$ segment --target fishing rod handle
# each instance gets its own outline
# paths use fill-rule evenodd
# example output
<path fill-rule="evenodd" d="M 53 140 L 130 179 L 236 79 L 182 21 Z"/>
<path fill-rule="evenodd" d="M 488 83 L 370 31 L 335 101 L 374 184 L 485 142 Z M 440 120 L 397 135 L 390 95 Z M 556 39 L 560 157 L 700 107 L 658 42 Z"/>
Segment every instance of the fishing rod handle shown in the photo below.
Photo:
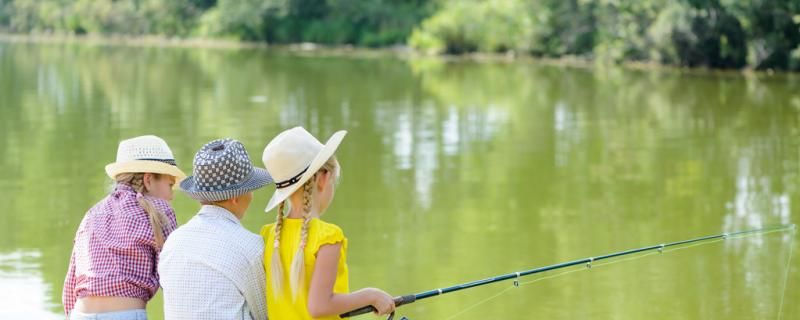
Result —
<path fill-rule="evenodd" d="M 377 311 L 373 306 L 369 305 L 364 307 L 347 312 L 339 315 L 342 318 L 346 318 Z M 416 297 L 412 294 L 413 295 L 400 296 L 393 299 L 395 303 L 395 307 L 399 307 L 399 306 L 412 303 L 416 301 Z"/>

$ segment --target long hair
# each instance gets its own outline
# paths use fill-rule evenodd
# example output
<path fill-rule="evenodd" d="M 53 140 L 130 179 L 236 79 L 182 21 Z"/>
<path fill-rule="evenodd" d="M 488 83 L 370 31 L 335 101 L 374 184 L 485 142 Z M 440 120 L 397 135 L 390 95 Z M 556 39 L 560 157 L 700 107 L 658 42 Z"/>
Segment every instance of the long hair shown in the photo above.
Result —
<path fill-rule="evenodd" d="M 149 191 L 144 184 L 144 173 L 120 173 L 115 178 L 115 182 L 118 184 L 124 184 L 129 186 L 137 192 L 137 198 L 139 205 L 147 212 L 152 229 L 155 245 L 160 248 L 165 241 L 163 227 L 165 223 L 164 214 L 154 206 L 152 202 L 143 196 L 138 196 L 139 194 L 143 194 Z M 164 175 L 152 173 L 156 179 L 161 179 Z"/>
<path fill-rule="evenodd" d="M 320 171 L 330 172 L 333 176 L 334 183 L 339 179 L 340 173 L 340 168 L 334 155 L 323 164 L 323 165 L 302 187 L 294 193 L 303 192 L 303 221 L 299 246 L 292 260 L 289 277 L 292 297 L 294 300 L 299 294 L 300 290 L 304 285 L 305 272 L 304 253 L 308 238 L 309 225 L 311 220 L 311 210 L 313 203 L 313 188 Z M 279 203 L 274 232 L 273 254 L 271 260 L 271 275 L 270 280 L 273 291 L 277 297 L 283 292 L 283 270 L 280 252 L 280 239 L 284 216 L 284 211 L 288 205 L 291 212 L 291 203 L 288 199 Z"/>

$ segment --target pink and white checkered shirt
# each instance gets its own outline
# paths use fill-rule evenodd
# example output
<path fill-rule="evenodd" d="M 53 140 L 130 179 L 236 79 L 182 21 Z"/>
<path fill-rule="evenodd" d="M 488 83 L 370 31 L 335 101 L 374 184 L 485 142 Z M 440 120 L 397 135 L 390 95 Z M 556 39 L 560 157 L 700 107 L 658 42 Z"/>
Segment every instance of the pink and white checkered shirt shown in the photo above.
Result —
<path fill-rule="evenodd" d="M 156 246 L 148 214 L 137 202 L 137 194 L 130 186 L 118 184 L 113 192 L 89 210 L 82 221 L 75 236 L 73 250 L 62 293 L 62 301 L 66 315 L 70 314 L 78 298 L 90 296 L 107 296 L 139 298 L 145 301 L 150 300 L 159 288 L 159 279 L 156 269 L 160 249 Z M 151 197 L 146 197 L 156 208 L 166 215 L 168 221 L 163 228 L 165 238 L 177 227 L 175 212 L 165 200 Z"/>

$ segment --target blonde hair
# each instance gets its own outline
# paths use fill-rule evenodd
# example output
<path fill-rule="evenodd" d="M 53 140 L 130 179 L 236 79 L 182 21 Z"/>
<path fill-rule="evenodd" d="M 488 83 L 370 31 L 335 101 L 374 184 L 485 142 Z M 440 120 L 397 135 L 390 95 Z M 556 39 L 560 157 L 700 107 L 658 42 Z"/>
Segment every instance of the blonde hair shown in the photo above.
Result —
<path fill-rule="evenodd" d="M 311 209 L 313 202 L 313 186 L 317 178 L 320 171 L 330 172 L 333 176 L 333 182 L 337 181 L 340 175 L 340 168 L 335 156 L 331 156 L 323 165 L 302 187 L 294 193 L 303 192 L 303 224 L 301 230 L 300 242 L 291 264 L 289 277 L 291 294 L 294 300 L 299 294 L 300 288 L 304 286 L 305 270 L 304 253 L 308 238 L 309 225 L 311 220 Z M 291 212 L 291 203 L 288 199 L 279 203 L 274 231 L 273 251 L 271 265 L 271 274 L 270 281 L 275 296 L 280 296 L 283 291 L 283 277 L 284 273 L 280 253 L 280 239 L 284 216 L 284 211 L 287 206 Z"/>
<path fill-rule="evenodd" d="M 149 192 L 144 184 L 144 173 L 120 173 L 115 178 L 115 182 L 118 184 L 124 184 L 129 186 L 137 192 L 137 199 L 140 206 L 147 212 L 152 228 L 155 245 L 160 248 L 164 242 L 164 236 L 163 227 L 165 223 L 164 214 L 157 209 L 152 202 L 145 197 L 138 195 Z M 160 174 L 152 173 L 156 179 L 161 179 L 162 175 Z"/>

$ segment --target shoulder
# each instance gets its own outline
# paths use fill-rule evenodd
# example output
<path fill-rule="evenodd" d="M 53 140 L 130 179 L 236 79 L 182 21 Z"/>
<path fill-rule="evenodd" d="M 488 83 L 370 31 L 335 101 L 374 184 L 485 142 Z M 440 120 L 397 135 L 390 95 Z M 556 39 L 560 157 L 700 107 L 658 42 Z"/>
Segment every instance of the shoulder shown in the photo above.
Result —
<path fill-rule="evenodd" d="M 317 227 L 317 231 L 315 233 L 317 239 L 318 247 L 327 244 L 333 244 L 340 243 L 346 241 L 343 230 L 339 226 L 332 223 L 326 222 L 319 219 L 315 219 Z"/>
<path fill-rule="evenodd" d="M 156 208 L 161 212 L 165 214 L 174 216 L 175 214 L 174 210 L 168 201 L 165 200 L 160 198 L 147 196 L 149 197 L 146 197 L 153 205 Z"/>
<path fill-rule="evenodd" d="M 239 225 L 234 226 L 206 221 L 201 217 L 195 216 L 190 221 L 176 229 L 167 239 L 162 252 L 166 251 L 178 255 L 185 255 L 225 263 L 247 261 L 255 259 L 260 261 L 264 248 L 262 238 Z"/>
<path fill-rule="evenodd" d="M 223 242 L 228 246 L 232 248 L 238 248 L 239 252 L 248 255 L 263 253 L 263 240 L 261 236 L 249 230 L 243 225 L 239 223 L 232 223 L 226 220 L 216 219 L 198 219 L 204 222 L 204 227 L 209 228 L 204 231 L 211 231 L 214 235 L 215 240 Z"/>
<path fill-rule="evenodd" d="M 335 224 L 321 220 L 322 219 L 317 219 L 321 228 L 321 229 L 343 234 L 343 232 L 342 228 Z"/>
<path fill-rule="evenodd" d="M 276 223 L 272 223 L 262 226 L 259 233 L 261 237 L 265 239 L 269 237 L 269 236 L 273 231 L 275 224 Z"/>

